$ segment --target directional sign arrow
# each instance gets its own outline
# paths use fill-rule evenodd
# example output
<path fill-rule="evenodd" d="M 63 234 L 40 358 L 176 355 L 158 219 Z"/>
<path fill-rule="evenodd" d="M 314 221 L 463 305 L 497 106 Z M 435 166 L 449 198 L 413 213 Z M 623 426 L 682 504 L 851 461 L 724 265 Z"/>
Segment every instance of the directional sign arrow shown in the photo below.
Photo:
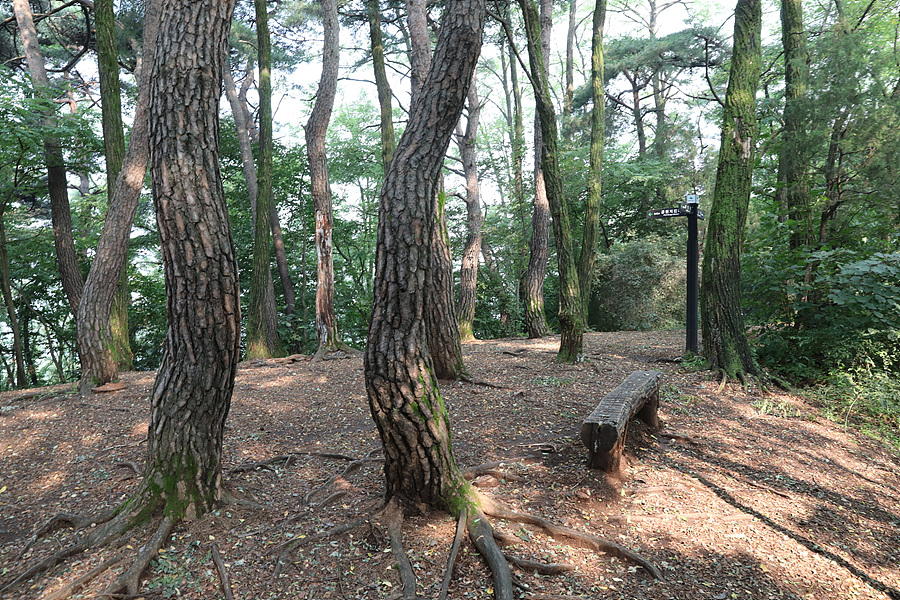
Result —
<path fill-rule="evenodd" d="M 691 213 L 686 212 L 680 207 L 674 207 L 670 208 L 654 209 L 647 213 L 648 218 L 666 218 L 682 216 L 685 216 Z"/>

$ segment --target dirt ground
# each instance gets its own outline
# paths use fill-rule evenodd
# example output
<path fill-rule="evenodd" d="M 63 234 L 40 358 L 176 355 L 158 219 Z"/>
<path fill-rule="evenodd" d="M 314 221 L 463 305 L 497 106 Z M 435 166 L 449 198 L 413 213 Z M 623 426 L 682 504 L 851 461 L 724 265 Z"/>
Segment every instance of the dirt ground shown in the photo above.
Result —
<path fill-rule="evenodd" d="M 655 562 L 666 576 L 662 582 L 628 561 L 559 543 L 530 526 L 500 522 L 494 524 L 518 542 L 503 549 L 515 557 L 573 566 L 571 572 L 549 576 L 513 568 L 520 599 L 616 598 L 737 600 L 781 598 L 864 599 L 900 598 L 900 457 L 888 447 L 824 418 L 801 398 L 728 384 L 722 391 L 708 372 L 685 372 L 680 362 L 684 332 L 590 333 L 585 338 L 586 363 L 560 366 L 553 362 L 559 338 L 477 341 L 463 346 L 472 377 L 501 387 L 445 382 L 442 388 L 452 421 L 455 459 L 463 467 L 529 455 L 535 459 L 505 463 L 498 474 L 475 480 L 481 491 L 510 506 L 624 544 Z M 140 598 L 225 598 L 212 552 L 219 550 L 236 600 L 400 598 L 400 582 L 384 527 L 374 521 L 299 547 L 276 575 L 276 561 L 285 543 L 368 517 L 383 496 L 379 438 L 368 412 L 360 357 L 310 363 L 306 360 L 244 363 L 239 370 L 225 438 L 226 483 L 230 490 L 263 506 L 232 505 L 178 527 L 146 575 Z M 81 398 L 65 396 L 66 387 L 0 393 L 0 588 L 25 566 L 71 542 L 79 533 L 62 528 L 38 540 L 22 555 L 36 527 L 58 512 L 89 514 L 117 506 L 136 486 L 147 446 L 148 393 L 154 374 L 124 373 L 125 390 Z M 586 468 L 587 453 L 578 436 L 580 424 L 599 400 L 634 370 L 662 370 L 660 414 L 664 426 L 656 434 L 637 421 L 629 428 L 623 476 L 615 481 Z M 437 598 L 457 524 L 444 513 L 407 518 L 402 530 L 422 598 Z M 136 548 L 150 533 L 138 530 L 120 546 L 80 556 L 1 595 L 4 600 L 40 598 L 131 547 Z M 490 572 L 467 540 L 454 567 L 450 599 L 491 598 Z M 103 584 L 103 576 L 69 597 L 94 597 Z M 103 575 L 109 580 L 125 560 Z"/>

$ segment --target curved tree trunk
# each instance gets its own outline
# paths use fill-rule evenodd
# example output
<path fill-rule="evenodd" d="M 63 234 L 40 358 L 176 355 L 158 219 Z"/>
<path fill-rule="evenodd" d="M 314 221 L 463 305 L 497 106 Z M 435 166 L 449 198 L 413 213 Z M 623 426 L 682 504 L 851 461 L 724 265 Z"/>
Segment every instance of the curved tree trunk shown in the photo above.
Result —
<path fill-rule="evenodd" d="M 267 3 L 263 0 L 255 0 L 259 73 L 259 114 L 260 124 L 258 188 L 253 226 L 254 231 L 253 264 L 250 287 L 249 313 L 247 317 L 247 358 L 270 358 L 282 354 L 282 347 L 278 332 L 278 326 L 270 261 L 271 253 L 271 215 L 274 202 L 273 193 L 273 132 L 271 94 L 271 45 L 268 24 Z"/>
<path fill-rule="evenodd" d="M 542 133 L 541 140 L 542 169 L 546 185 L 547 197 L 552 215 L 559 275 L 559 319 L 561 334 L 561 342 L 556 361 L 566 363 L 575 362 L 582 353 L 584 322 L 584 317 L 575 256 L 573 251 L 567 204 L 564 197 L 558 162 L 556 115 L 552 102 L 541 40 L 541 29 L 538 10 L 532 0 L 519 0 L 525 23 L 529 52 L 529 59 L 537 106 L 537 112 L 541 122 Z"/>
<path fill-rule="evenodd" d="M 430 247 L 432 268 L 427 271 L 428 281 L 428 297 L 426 317 L 426 327 L 429 337 L 428 344 L 431 352 L 436 376 L 443 379 L 458 379 L 466 374 L 461 348 L 453 288 L 453 271 L 445 209 L 445 198 L 442 182 L 436 187 L 437 200 L 434 204 L 434 225 Z M 426 2 L 422 0 L 407 0 L 412 85 L 411 90 L 411 107 L 416 104 L 424 92 L 423 85 L 428 76 L 429 67 L 432 61 L 428 28 Z"/>
<path fill-rule="evenodd" d="M 758 370 L 746 337 L 741 307 L 741 250 L 745 223 L 749 206 L 757 130 L 755 95 L 760 77 L 761 51 L 761 0 L 738 0 L 735 15 L 735 28 L 732 59 L 725 104 L 715 189 L 704 246 L 700 298 L 704 355 L 711 367 L 721 369 L 732 378 L 744 373 L 756 374 Z"/>
<path fill-rule="evenodd" d="M 99 79 L 101 95 L 101 113 L 107 173 L 107 202 L 112 203 L 117 178 L 122 166 L 126 149 L 121 110 L 121 96 L 119 76 L 118 50 L 115 32 L 115 14 L 112 0 L 96 0 L 95 5 L 95 21 Z M 111 311 L 111 329 L 114 351 L 118 369 L 129 370 L 133 367 L 133 355 L 130 345 L 128 325 L 128 307 L 129 299 L 127 266 L 123 266 Z"/>
<path fill-rule="evenodd" d="M 429 250 L 434 224 L 434 207 L 440 170 L 454 127 L 459 119 L 481 46 L 484 17 L 484 0 L 450 0 L 445 9 L 435 55 L 420 102 L 413 104 L 409 122 L 398 145 L 380 196 L 374 303 L 365 357 L 366 384 L 370 407 L 384 446 L 387 497 L 415 507 L 452 510 L 465 485 L 452 456 L 448 418 L 438 387 L 428 346 L 425 322 L 428 271 L 433 267 Z"/>
<path fill-rule="evenodd" d="M 458 311 L 459 334 L 461 341 L 475 339 L 473 328 L 477 294 L 478 260 L 481 249 L 483 219 L 481 209 L 480 186 L 477 165 L 476 145 L 481 106 L 474 77 L 468 93 L 468 113 L 465 132 L 460 131 L 459 126 L 457 139 L 466 180 L 467 237 L 461 260 L 459 300 Z"/>
<path fill-rule="evenodd" d="M 578 272 L 582 310 L 586 318 L 593 279 L 593 272 L 599 238 L 599 216 L 601 199 L 603 156 L 605 129 L 605 103 L 603 38 L 606 9 L 606 0 L 596 0 L 593 17 L 591 86 L 592 84 L 593 105 L 591 113 L 591 136 L 589 158 L 589 166 L 588 199 L 586 205 L 581 252 L 579 257 Z"/>
<path fill-rule="evenodd" d="M 161 364 L 152 391 L 145 482 L 150 495 L 162 501 L 167 516 L 191 518 L 211 510 L 222 494 L 222 444 L 225 421 L 229 410 L 240 345 L 240 306 L 237 265 L 219 166 L 218 146 L 219 102 L 233 3 L 208 0 L 163 0 L 158 45 L 151 76 L 150 132 L 151 172 L 166 284 L 168 327 Z"/>
<path fill-rule="evenodd" d="M 322 0 L 322 12 L 324 35 L 322 73 L 314 107 L 305 129 L 312 195 L 315 213 L 315 235 L 318 270 L 316 301 L 316 323 L 319 345 L 315 356 L 320 359 L 325 353 L 346 347 L 339 339 L 334 307 L 333 226 L 332 197 L 329 180 L 325 140 L 336 93 L 339 67 L 339 26 L 336 0 Z"/>
<path fill-rule="evenodd" d="M 71 214 L 68 195 L 66 170 L 61 144 L 53 134 L 46 134 L 44 138 L 44 149 L 48 180 L 48 189 L 51 205 L 51 219 L 54 235 L 54 243 L 61 280 L 71 310 L 74 315 L 80 302 L 84 284 L 74 245 Z M 51 91 L 29 0 L 13 0 L 13 7 L 24 49 L 25 59 L 37 96 L 47 98 Z M 50 128 L 55 127 L 56 120 L 51 108 L 43 116 L 44 124 Z"/>
<path fill-rule="evenodd" d="M 808 154 L 806 146 L 806 127 L 802 113 L 802 106 L 807 90 L 809 75 L 809 57 L 806 45 L 806 33 L 803 26 L 802 0 L 781 0 L 782 39 L 785 61 L 785 105 L 783 113 L 782 144 L 778 160 L 778 176 L 777 199 L 783 215 L 794 222 L 790 237 L 790 247 L 794 249 L 813 243 L 813 233 L 811 223 L 809 190 L 807 182 Z"/>
<path fill-rule="evenodd" d="M 139 63 L 139 88 L 130 140 L 116 184 L 89 274 L 84 286 L 83 298 L 76 312 L 77 333 L 82 372 L 80 390 L 84 394 L 93 386 L 116 380 L 118 373 L 113 337 L 110 328 L 110 315 L 118 281 L 127 257 L 128 244 L 133 221 L 144 183 L 149 157 L 148 139 L 150 90 L 150 66 L 155 50 L 158 21 L 158 2 L 149 2 L 145 8 L 144 45 Z"/>
<path fill-rule="evenodd" d="M 524 293 L 525 311 L 525 329 L 529 338 L 541 338 L 549 333 L 545 315 L 543 289 L 549 256 L 550 207 L 543 168 L 543 135 L 541 118 L 536 114 L 534 135 L 535 151 L 534 163 L 535 195 L 532 219 L 532 235 L 529 247 L 529 264 L 526 272 Z M 541 0 L 539 23 L 539 42 L 545 73 L 549 62 L 549 43 L 552 31 L 552 8 L 549 0 Z"/>

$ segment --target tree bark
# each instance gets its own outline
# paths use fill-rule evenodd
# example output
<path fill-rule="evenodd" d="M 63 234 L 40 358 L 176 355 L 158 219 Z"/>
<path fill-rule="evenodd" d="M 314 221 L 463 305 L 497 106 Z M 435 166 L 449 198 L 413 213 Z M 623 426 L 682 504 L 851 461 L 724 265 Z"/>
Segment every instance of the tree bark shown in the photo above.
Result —
<path fill-rule="evenodd" d="M 703 256 L 700 298 L 704 355 L 712 368 L 722 369 L 729 377 L 738 377 L 745 373 L 757 374 L 758 370 L 746 337 L 741 307 L 741 250 L 744 230 L 749 204 L 757 134 L 756 106 L 755 97 L 761 72 L 761 0 L 738 0 L 735 13 L 735 26 L 732 61 L 724 105 L 723 123 L 714 197 L 710 213 Z"/>
<path fill-rule="evenodd" d="M 593 16 L 591 81 L 593 100 L 591 115 L 591 136 L 589 156 L 589 166 L 588 199 L 586 205 L 581 251 L 578 266 L 578 277 L 580 285 L 580 296 L 583 315 L 587 315 L 599 238 L 599 217 L 601 198 L 604 141 L 605 137 L 605 100 L 603 39 L 606 9 L 606 0 L 596 0 Z"/>
<path fill-rule="evenodd" d="M 322 0 L 324 36 L 322 71 L 316 101 L 305 130 L 312 196 L 315 210 L 315 238 L 317 253 L 316 325 L 319 345 L 315 356 L 320 359 L 325 353 L 346 347 L 340 342 L 334 311 L 333 224 L 332 202 L 325 145 L 325 140 L 336 93 L 339 67 L 339 26 L 336 0 Z"/>
<path fill-rule="evenodd" d="M 140 61 L 139 88 L 130 140 L 117 180 L 91 268 L 84 286 L 83 298 L 75 313 L 82 373 L 79 390 L 85 394 L 92 387 L 117 379 L 118 371 L 114 341 L 110 327 L 112 304 L 127 255 L 130 232 L 145 178 L 149 157 L 148 128 L 150 93 L 149 64 L 144 64 L 144 60 L 151 61 L 155 51 L 159 2 L 148 2 L 145 9 L 144 44 Z"/>
<path fill-rule="evenodd" d="M 380 123 L 382 146 L 382 162 L 386 174 L 391 160 L 396 146 L 393 122 L 393 115 L 391 89 L 386 70 L 380 16 L 380 5 L 379 0 L 368 0 L 367 6 L 370 29 L 370 38 L 374 73 L 380 109 Z"/>
<path fill-rule="evenodd" d="M 524 295 L 525 303 L 525 327 L 528 338 L 541 338 L 549 333 L 545 315 L 543 289 L 549 256 L 550 208 L 543 168 L 543 138 L 542 121 L 539 115 L 535 115 L 534 141 L 535 145 L 534 169 L 535 196 L 532 219 L 532 233 L 529 249 L 529 262 L 526 274 Z M 549 62 L 549 43 L 552 31 L 552 4 L 547 0 L 542 0 L 539 19 L 539 42 L 535 42 L 541 47 L 543 69 L 545 73 Z"/>
<path fill-rule="evenodd" d="M 258 86 L 260 131 L 259 150 L 259 169 L 257 175 L 256 215 L 253 221 L 254 237 L 252 273 L 251 277 L 249 310 L 246 333 L 248 358 L 271 358 L 283 353 L 278 331 L 278 324 L 270 262 L 271 252 L 271 216 L 274 203 L 273 190 L 273 140 L 271 70 L 271 44 L 268 25 L 267 5 L 265 0 L 255 0 L 257 37 L 257 51 L 260 77 Z"/>
<path fill-rule="evenodd" d="M 119 77 L 118 48 L 115 33 L 115 14 L 112 0 L 96 0 L 95 5 L 95 21 L 99 79 L 101 96 L 101 114 L 107 173 L 107 197 L 109 204 L 113 200 L 115 184 L 122 167 L 126 150 L 121 109 L 121 94 Z M 129 299 L 127 266 L 123 265 L 110 315 L 113 350 L 117 363 L 117 368 L 121 370 L 129 370 L 133 368 L 133 355 L 130 345 L 128 323 L 128 309 Z"/>
<path fill-rule="evenodd" d="M 436 187 L 437 200 L 434 204 L 434 226 L 432 230 L 431 251 L 432 268 L 427 271 L 428 281 L 428 309 L 426 315 L 426 326 L 429 338 L 428 344 L 431 352 L 436 376 L 443 379 L 458 379 L 466 374 L 462 354 L 453 289 L 453 271 L 445 209 L 445 198 L 442 183 Z M 428 76 L 429 67 L 432 61 L 426 11 L 426 3 L 422 0 L 407 0 L 412 87 L 411 92 L 411 106 L 416 104 L 423 93 L 423 85 Z"/>
<path fill-rule="evenodd" d="M 533 0 L 519 0 L 525 23 L 529 52 L 529 59 L 536 100 L 536 106 L 542 129 L 541 144 L 542 167 L 553 224 L 559 275 L 559 319 L 561 334 L 561 344 L 556 360 L 565 363 L 575 362 L 582 353 L 583 341 L 584 319 L 576 261 L 573 251 L 567 204 L 563 194 L 558 162 L 556 114 L 551 99 L 541 36 L 540 18 Z"/>
<path fill-rule="evenodd" d="M 13 338 L 12 354 L 15 367 L 15 386 L 21 388 L 27 387 L 28 383 L 25 370 L 21 330 L 12 293 L 11 287 L 4 213 L 8 205 L 9 196 L 0 203 L 0 286 Z"/>
<path fill-rule="evenodd" d="M 84 284 L 74 245 L 71 214 L 68 195 L 66 171 L 62 148 L 58 139 L 49 133 L 44 136 L 44 151 L 48 177 L 48 189 L 51 205 L 51 220 L 54 233 L 54 242 L 61 281 L 71 310 L 74 315 L 80 302 Z M 47 74 L 29 1 L 25 0 L 13 0 L 13 7 L 24 49 L 25 59 L 37 96 L 51 101 L 51 86 Z M 43 116 L 44 125 L 50 129 L 55 126 L 56 121 L 52 108 L 46 110 Z"/>
<path fill-rule="evenodd" d="M 448 418 L 435 376 L 425 324 L 427 282 L 432 263 L 429 250 L 432 237 L 438 177 L 451 134 L 459 118 L 481 46 L 485 9 L 483 0 L 450 0 L 445 8 L 435 55 L 420 101 L 413 105 L 408 123 L 392 160 L 380 198 L 374 301 L 365 358 L 366 384 L 370 407 L 384 446 L 387 500 L 396 499 L 408 506 L 452 510 L 465 485 L 452 456 Z"/>
<path fill-rule="evenodd" d="M 461 341 L 467 341 L 475 338 L 473 329 L 477 295 L 478 262 L 481 246 L 483 220 L 481 210 L 480 186 L 477 165 L 476 145 L 481 107 L 474 78 L 468 93 L 468 113 L 465 131 L 458 125 L 457 140 L 466 181 L 467 237 L 461 260 L 459 300 L 458 309 L 459 336 Z"/>
<path fill-rule="evenodd" d="M 569 116 L 571 112 L 574 94 L 574 53 L 576 24 L 577 0 L 569 0 L 568 26 L 566 40 L 565 89 L 564 116 Z"/>
<path fill-rule="evenodd" d="M 158 41 L 151 77 L 150 129 L 151 174 L 166 282 L 168 327 L 161 364 L 152 390 L 145 481 L 150 494 L 164 505 L 164 514 L 177 518 L 193 518 L 211 510 L 222 495 L 222 441 L 240 349 L 240 304 L 237 265 L 220 171 L 218 151 L 219 101 L 234 1 L 200 0 L 163 0 Z"/>
<path fill-rule="evenodd" d="M 791 250 L 813 243 L 807 173 L 809 162 L 806 140 L 806 124 L 804 120 L 802 106 L 807 92 L 809 76 L 809 58 L 803 21 L 802 0 L 781 0 L 782 40 L 785 64 L 785 105 L 783 113 L 782 144 L 778 157 L 777 200 L 783 215 L 793 221 L 789 243 Z"/>

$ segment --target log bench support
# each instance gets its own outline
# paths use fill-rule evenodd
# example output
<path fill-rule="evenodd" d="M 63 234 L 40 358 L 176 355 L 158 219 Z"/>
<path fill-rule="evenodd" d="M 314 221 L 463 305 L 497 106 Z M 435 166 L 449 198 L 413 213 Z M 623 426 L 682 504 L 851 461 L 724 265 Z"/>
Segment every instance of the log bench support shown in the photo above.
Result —
<path fill-rule="evenodd" d="M 638 371 L 629 375 L 623 383 L 603 398 L 596 408 L 584 421 L 581 428 L 581 438 L 583 443 L 589 450 L 589 466 L 610 473 L 618 473 L 629 421 L 633 418 L 638 418 L 654 430 L 659 428 L 658 412 L 659 394 L 659 386 L 662 373 L 658 371 Z"/>

